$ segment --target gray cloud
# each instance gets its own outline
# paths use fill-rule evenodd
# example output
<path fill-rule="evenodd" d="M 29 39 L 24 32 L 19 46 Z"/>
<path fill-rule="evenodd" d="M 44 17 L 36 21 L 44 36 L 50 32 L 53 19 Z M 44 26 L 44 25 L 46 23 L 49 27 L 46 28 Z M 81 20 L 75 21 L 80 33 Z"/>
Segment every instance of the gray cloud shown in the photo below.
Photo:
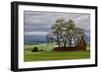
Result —
<path fill-rule="evenodd" d="M 46 32 L 46 33 L 50 31 L 51 29 L 50 28 L 51 26 L 55 21 L 58 17 L 64 17 L 65 20 L 73 19 L 77 25 L 79 27 L 84 28 L 84 29 L 89 31 L 90 33 L 90 14 L 86 14 L 82 13 L 84 14 L 76 13 L 69 13 L 55 12 L 45 12 L 31 11 L 24 11 L 24 21 L 25 25 L 24 23 L 25 26 L 24 31 L 25 29 L 25 34 L 26 32 L 28 36 L 28 32 L 30 34 L 36 35 L 35 34 L 37 31 L 39 35 L 39 31 L 42 36 L 41 32 L 44 33 L 42 32 Z"/>

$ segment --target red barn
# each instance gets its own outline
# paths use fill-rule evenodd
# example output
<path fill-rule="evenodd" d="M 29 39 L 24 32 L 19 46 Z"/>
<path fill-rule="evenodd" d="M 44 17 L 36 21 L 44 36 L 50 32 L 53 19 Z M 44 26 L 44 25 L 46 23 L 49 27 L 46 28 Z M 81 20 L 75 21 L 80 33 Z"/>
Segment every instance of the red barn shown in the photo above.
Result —
<path fill-rule="evenodd" d="M 77 51 L 82 50 L 86 50 L 86 43 L 83 37 L 81 37 L 80 41 L 76 46 L 72 47 L 56 47 L 55 46 L 54 51 L 60 51 L 58 52 L 63 51 Z"/>

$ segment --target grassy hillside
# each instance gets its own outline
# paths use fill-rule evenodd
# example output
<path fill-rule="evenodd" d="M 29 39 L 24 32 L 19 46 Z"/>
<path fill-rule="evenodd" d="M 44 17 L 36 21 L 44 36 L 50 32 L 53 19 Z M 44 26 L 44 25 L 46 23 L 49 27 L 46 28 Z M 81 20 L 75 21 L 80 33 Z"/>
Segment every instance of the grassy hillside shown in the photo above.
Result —
<path fill-rule="evenodd" d="M 29 44 L 31 45 L 25 45 L 24 47 L 26 52 L 27 51 L 31 51 L 34 47 L 38 47 L 39 50 L 50 51 L 54 48 L 55 44 L 48 44 L 45 43 L 41 44 L 33 45 Z"/>

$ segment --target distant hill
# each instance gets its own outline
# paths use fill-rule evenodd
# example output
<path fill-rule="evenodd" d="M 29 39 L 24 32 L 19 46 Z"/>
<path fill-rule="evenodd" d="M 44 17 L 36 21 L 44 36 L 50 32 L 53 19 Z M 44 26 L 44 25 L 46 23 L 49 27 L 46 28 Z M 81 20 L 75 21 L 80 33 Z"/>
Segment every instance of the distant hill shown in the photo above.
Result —
<path fill-rule="evenodd" d="M 40 36 L 34 35 L 36 36 L 24 36 L 24 43 L 32 43 L 36 44 L 45 43 L 47 42 L 45 36 Z"/>
<path fill-rule="evenodd" d="M 30 44 L 33 43 L 31 44 L 36 44 L 47 43 L 47 41 L 45 37 L 46 36 L 33 35 L 35 36 L 30 35 L 32 36 L 24 36 L 24 43 Z M 88 34 L 85 38 L 86 42 L 89 43 L 90 43 L 90 36 Z"/>

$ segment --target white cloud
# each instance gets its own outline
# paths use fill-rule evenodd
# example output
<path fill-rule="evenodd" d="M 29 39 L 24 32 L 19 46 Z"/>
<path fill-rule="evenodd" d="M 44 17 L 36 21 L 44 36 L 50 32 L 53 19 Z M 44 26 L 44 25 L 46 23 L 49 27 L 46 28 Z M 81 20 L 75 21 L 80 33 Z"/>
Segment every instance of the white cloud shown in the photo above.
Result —
<path fill-rule="evenodd" d="M 84 15 L 76 18 L 75 21 L 78 27 L 84 28 L 85 30 L 90 29 L 90 15 L 88 14 L 89 15 Z"/>
<path fill-rule="evenodd" d="M 43 35 L 43 36 L 47 34 L 48 34 L 48 32 L 36 31 L 34 32 L 25 32 L 24 35 Z"/>

